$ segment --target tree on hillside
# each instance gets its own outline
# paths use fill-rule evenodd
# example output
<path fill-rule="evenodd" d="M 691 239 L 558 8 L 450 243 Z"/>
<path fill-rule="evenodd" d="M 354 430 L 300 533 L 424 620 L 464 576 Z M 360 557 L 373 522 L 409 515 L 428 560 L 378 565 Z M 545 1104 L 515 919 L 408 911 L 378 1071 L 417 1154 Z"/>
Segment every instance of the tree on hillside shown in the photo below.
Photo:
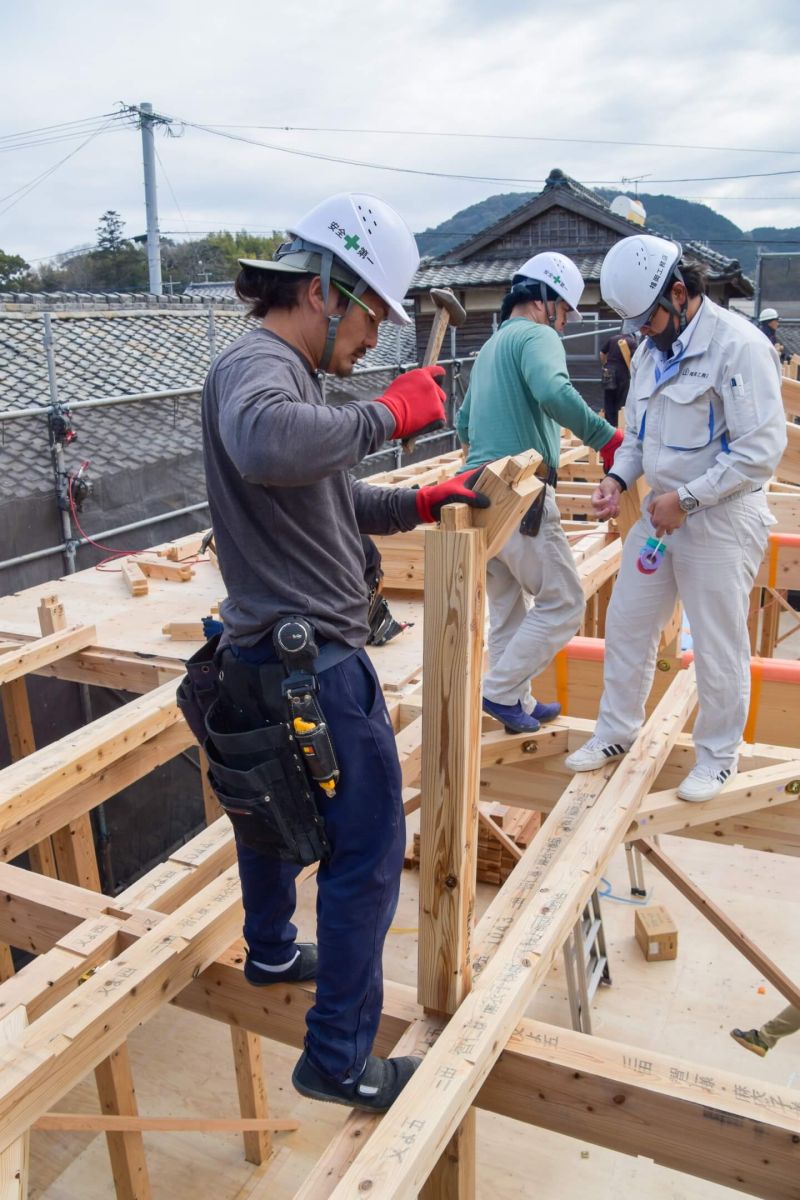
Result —
<path fill-rule="evenodd" d="M 96 229 L 97 237 L 97 250 L 103 252 L 116 253 L 130 244 L 123 236 L 124 222 L 116 210 L 107 210 L 101 217 Z"/>
<path fill-rule="evenodd" d="M 0 288 L 12 290 L 25 290 L 27 274 L 30 269 L 29 265 L 21 256 L 7 254 L 0 249 Z"/>
<path fill-rule="evenodd" d="M 228 279 L 234 279 L 239 270 L 238 260 L 242 258 L 261 259 L 271 259 L 276 249 L 285 239 L 285 235 L 275 231 L 269 236 L 248 233 L 245 229 L 232 233 L 228 231 L 221 231 L 210 234 L 207 239 L 210 246 L 220 252 L 223 257 Z"/>

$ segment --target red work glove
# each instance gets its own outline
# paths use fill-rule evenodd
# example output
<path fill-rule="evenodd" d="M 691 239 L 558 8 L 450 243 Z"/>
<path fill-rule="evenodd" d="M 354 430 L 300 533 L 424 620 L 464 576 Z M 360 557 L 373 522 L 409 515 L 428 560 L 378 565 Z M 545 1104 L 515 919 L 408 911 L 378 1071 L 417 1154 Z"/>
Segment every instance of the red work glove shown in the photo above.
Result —
<path fill-rule="evenodd" d="M 613 466 L 616 451 L 623 441 L 623 432 L 618 429 L 607 443 L 600 448 L 599 453 L 603 466 L 604 471 L 607 475 Z"/>
<path fill-rule="evenodd" d="M 485 508 L 491 505 L 490 498 L 480 492 L 475 492 L 472 488 L 483 470 L 483 465 L 470 473 L 463 473 L 437 484 L 429 485 L 419 489 L 416 498 L 417 511 L 420 521 L 430 523 L 440 520 L 442 506 L 449 503 L 464 503 L 472 507 Z"/>
<path fill-rule="evenodd" d="M 429 427 L 438 428 L 445 424 L 445 393 L 436 381 L 445 375 L 445 368 L 438 366 L 430 366 L 412 370 L 399 376 L 390 385 L 384 394 L 375 399 L 388 408 L 395 420 L 394 438 L 405 439 Z"/>

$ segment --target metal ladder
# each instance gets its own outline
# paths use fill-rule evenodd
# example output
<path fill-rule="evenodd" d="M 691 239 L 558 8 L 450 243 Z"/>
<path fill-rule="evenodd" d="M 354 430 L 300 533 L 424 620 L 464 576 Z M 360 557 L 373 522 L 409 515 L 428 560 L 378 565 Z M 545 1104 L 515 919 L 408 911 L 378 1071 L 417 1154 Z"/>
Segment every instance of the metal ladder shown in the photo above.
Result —
<path fill-rule="evenodd" d="M 591 1001 L 600 984 L 611 985 L 611 980 L 601 913 L 599 892 L 594 890 L 581 915 L 564 945 L 564 963 L 572 1024 L 576 1031 L 591 1033 Z"/>

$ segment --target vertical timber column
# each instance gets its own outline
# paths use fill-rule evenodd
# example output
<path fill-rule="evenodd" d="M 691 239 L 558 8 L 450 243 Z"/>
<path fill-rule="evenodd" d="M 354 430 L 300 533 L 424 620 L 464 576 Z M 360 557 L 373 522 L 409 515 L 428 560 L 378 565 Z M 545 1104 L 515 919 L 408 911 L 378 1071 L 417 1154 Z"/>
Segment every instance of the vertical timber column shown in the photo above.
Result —
<path fill-rule="evenodd" d="M 102 891 L 92 830 L 90 813 L 82 814 L 52 835 L 52 845 L 59 878 L 66 882 L 98 892 Z M 55 595 L 42 598 L 37 611 L 42 635 L 46 636 L 66 627 L 66 619 L 64 607 Z"/>
<path fill-rule="evenodd" d="M 0 686 L 0 697 L 9 746 L 11 760 L 15 762 L 36 750 L 34 734 L 25 678 L 20 677 Z M 58 877 L 52 843 L 49 837 L 27 851 L 31 870 L 54 878 Z M 14 965 L 10 947 L 5 943 L 0 943 L 0 983 L 14 975 Z"/>
<path fill-rule="evenodd" d="M 116 1200 L 151 1200 L 152 1194 L 150 1185 L 142 1133 L 137 1131 L 106 1132 L 106 1139 L 113 1176 Z M 95 1068 L 95 1078 L 101 1107 L 103 1114 L 137 1116 L 138 1110 L 127 1042 L 123 1042 L 112 1054 Z"/>
<path fill-rule="evenodd" d="M 28 1200 L 29 1165 L 29 1145 L 30 1135 L 27 1131 L 0 1153 L 0 1199 L 5 1200 Z M 0 1018 L 0 1050 L 13 1041 L 24 1031 L 28 1023 L 26 1009 L 21 1005 L 10 1011 Z"/>
<path fill-rule="evenodd" d="M 485 602 L 486 535 L 483 530 L 470 528 L 468 509 L 454 505 L 443 508 L 441 529 L 426 534 L 421 832 L 418 999 L 429 1010 L 450 1016 L 471 988 L 470 941 L 473 921 L 476 870 L 481 718 L 481 680 Z M 475 1194 L 475 1109 L 470 1110 L 420 1192 L 420 1200 L 470 1200 Z"/>
<path fill-rule="evenodd" d="M 269 1114 L 263 1072 L 260 1036 L 231 1025 L 231 1034 L 240 1110 L 242 1117 L 266 1118 Z M 245 1160 L 255 1165 L 260 1165 L 269 1159 L 272 1151 L 272 1134 L 267 1129 L 243 1132 Z"/>

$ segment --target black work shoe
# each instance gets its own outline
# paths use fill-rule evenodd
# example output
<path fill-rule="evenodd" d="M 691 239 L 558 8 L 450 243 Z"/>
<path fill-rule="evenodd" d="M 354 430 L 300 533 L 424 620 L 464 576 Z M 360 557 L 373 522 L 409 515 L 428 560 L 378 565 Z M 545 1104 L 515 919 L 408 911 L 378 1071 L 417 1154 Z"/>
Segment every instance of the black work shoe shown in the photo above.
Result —
<path fill-rule="evenodd" d="M 758 1029 L 753 1029 L 746 1031 L 735 1028 L 730 1031 L 730 1035 L 735 1041 L 746 1049 L 762 1057 L 768 1053 L 769 1047 L 760 1035 Z"/>
<path fill-rule="evenodd" d="M 256 965 L 248 952 L 245 960 L 244 975 L 248 982 L 255 986 L 265 986 L 280 983 L 309 981 L 316 978 L 318 957 L 317 946 L 313 943 L 296 943 L 297 956 L 282 970 L 266 970 Z"/>
<path fill-rule="evenodd" d="M 383 1059 L 369 1055 L 364 1071 L 358 1079 L 352 1082 L 340 1083 L 321 1073 L 309 1060 L 305 1050 L 293 1071 L 292 1081 L 296 1090 L 306 1097 L 380 1113 L 386 1112 L 400 1093 L 421 1062 L 421 1058 L 410 1056 Z"/>

